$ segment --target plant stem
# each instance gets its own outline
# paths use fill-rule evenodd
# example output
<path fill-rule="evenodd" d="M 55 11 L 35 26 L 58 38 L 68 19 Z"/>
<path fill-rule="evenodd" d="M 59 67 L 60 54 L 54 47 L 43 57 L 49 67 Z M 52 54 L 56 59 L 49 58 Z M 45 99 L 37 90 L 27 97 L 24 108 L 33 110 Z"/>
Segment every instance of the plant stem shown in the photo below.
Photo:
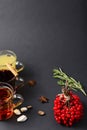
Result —
<path fill-rule="evenodd" d="M 59 79 L 59 81 L 57 83 L 61 86 L 67 86 L 66 84 L 68 83 L 68 88 L 71 89 L 76 90 L 80 90 L 86 97 L 87 95 L 85 91 L 79 81 L 77 82 L 74 78 L 70 77 L 67 75 L 59 68 L 59 71 L 58 69 L 54 69 L 53 72 L 53 77 L 57 79 Z"/>

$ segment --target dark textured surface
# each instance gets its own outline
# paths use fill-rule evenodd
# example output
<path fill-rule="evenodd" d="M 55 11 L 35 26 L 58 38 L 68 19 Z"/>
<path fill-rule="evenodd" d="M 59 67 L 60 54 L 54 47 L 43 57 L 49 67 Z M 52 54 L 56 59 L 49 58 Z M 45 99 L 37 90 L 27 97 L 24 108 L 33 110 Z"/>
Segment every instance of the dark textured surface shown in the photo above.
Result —
<path fill-rule="evenodd" d="M 77 129 L 80 130 L 87 130 L 87 97 L 84 97 L 81 92 L 77 92 L 85 106 L 85 113 L 84 117 L 82 121 L 71 128 L 64 127 L 56 123 L 53 117 L 53 110 L 52 112 L 53 105 L 53 101 L 56 94 L 60 92 L 60 87 L 56 85 L 56 80 L 52 78 L 52 70 L 57 67 L 61 67 L 65 72 L 73 77 L 78 80 L 80 80 L 87 90 L 87 57 L 86 59 L 87 53 L 87 36 L 86 38 L 87 30 L 87 1 L 85 0 L 28 0 L 0 0 L 0 50 L 7 49 L 13 50 L 17 55 L 19 60 L 23 62 L 25 66 L 25 68 L 21 74 L 20 74 L 26 81 L 30 79 L 34 79 L 37 81 L 37 85 L 33 88 L 26 86 L 18 91 L 20 93 L 24 96 L 25 101 L 22 106 L 31 104 L 33 106 L 33 110 L 32 110 L 26 114 L 29 118 L 27 122 L 21 123 L 17 123 L 16 120 L 17 117 L 14 116 L 10 119 L 6 121 L 0 121 L 0 130 L 49 130 L 47 129 L 54 130 L 59 130 L 57 129 L 66 130 L 70 129 L 73 130 Z M 38 101 L 38 97 L 42 95 L 47 96 L 51 101 L 47 104 L 42 104 Z M 36 112 L 40 109 L 46 111 L 47 115 L 43 117 L 38 116 Z"/>

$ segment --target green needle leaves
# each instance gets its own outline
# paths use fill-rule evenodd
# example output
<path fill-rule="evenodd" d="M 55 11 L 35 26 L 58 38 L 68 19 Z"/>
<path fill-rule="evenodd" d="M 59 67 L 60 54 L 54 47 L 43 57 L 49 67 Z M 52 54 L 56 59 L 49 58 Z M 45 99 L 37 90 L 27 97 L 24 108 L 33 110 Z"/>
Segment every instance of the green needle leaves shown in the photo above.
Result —
<path fill-rule="evenodd" d="M 53 72 L 53 76 L 55 79 L 59 79 L 57 82 L 58 85 L 62 86 L 66 86 L 66 80 L 68 83 L 68 87 L 71 89 L 76 90 L 74 91 L 80 90 L 86 97 L 86 93 L 83 88 L 80 82 L 75 80 L 74 78 L 70 77 L 67 75 L 59 68 L 60 69 L 54 69 Z"/>

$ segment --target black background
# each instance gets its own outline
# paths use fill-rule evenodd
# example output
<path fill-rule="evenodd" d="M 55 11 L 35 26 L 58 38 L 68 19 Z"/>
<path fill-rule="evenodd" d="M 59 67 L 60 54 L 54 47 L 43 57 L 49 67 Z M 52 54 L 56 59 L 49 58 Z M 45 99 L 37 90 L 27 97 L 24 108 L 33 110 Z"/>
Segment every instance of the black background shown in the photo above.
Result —
<path fill-rule="evenodd" d="M 52 70 L 55 68 L 60 67 L 69 75 L 73 77 L 81 82 L 87 91 L 87 36 L 86 38 L 87 30 L 87 0 L 0 0 L 0 50 L 8 49 L 13 51 L 17 54 L 18 60 L 23 62 L 25 67 L 23 71 L 19 74 L 25 79 L 25 82 L 31 79 L 35 79 L 37 81 L 37 85 L 33 88 L 28 87 L 30 86 L 24 85 L 26 86 L 17 91 L 22 94 L 25 100 L 22 106 L 30 105 L 34 106 L 32 111 L 26 113 L 29 119 L 23 123 L 17 123 L 16 120 L 17 116 L 14 116 L 10 119 L 6 121 L 0 121 L 0 130 L 49 130 L 47 129 L 53 130 L 57 130 L 59 129 L 64 130 L 68 129 L 75 130 L 75 129 L 82 130 L 87 130 L 87 98 L 82 93 L 78 92 L 77 93 L 80 97 L 84 105 L 85 109 L 85 114 L 83 120 L 79 123 L 70 128 L 62 126 L 56 123 L 53 116 L 53 101 L 55 98 L 56 94 L 60 93 L 60 86 L 56 85 L 56 80 L 52 76 Z M 41 104 L 38 100 L 40 95 L 44 95 L 50 99 L 50 102 L 47 104 Z M 46 111 L 46 116 L 40 117 L 37 113 L 38 109 Z"/>

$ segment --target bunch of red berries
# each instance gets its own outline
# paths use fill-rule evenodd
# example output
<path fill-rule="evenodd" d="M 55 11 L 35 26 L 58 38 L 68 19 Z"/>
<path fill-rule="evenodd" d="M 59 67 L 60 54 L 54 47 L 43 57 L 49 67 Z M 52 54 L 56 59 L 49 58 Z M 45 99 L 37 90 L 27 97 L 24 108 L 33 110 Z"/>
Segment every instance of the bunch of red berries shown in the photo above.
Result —
<path fill-rule="evenodd" d="M 54 106 L 53 108 L 54 112 L 54 116 L 57 122 L 60 124 L 67 126 L 71 126 L 75 123 L 77 122 L 82 118 L 83 114 L 83 106 L 81 102 L 79 97 L 71 92 L 70 93 L 68 96 L 66 96 L 63 94 L 65 93 L 57 95 L 55 100 L 54 101 Z"/>

